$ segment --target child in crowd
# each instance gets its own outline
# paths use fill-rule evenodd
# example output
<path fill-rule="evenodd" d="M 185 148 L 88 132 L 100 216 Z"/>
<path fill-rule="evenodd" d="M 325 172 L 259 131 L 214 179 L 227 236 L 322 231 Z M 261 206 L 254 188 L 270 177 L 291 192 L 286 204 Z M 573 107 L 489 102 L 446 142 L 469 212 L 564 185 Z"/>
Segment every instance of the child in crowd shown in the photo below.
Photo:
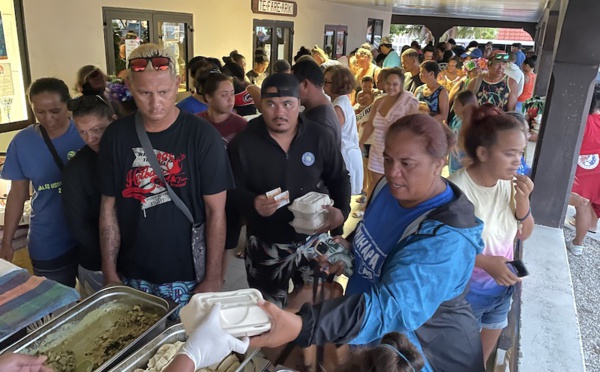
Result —
<path fill-rule="evenodd" d="M 529 129 L 529 126 L 522 113 L 517 111 L 510 111 L 505 113 L 511 116 L 518 120 L 521 124 L 526 135 L 526 139 L 529 140 L 531 136 Z M 518 174 L 525 175 L 530 175 L 531 168 L 527 165 L 526 160 L 526 150 L 521 159 L 521 164 L 517 172 Z"/>
<path fill-rule="evenodd" d="M 449 173 L 452 174 L 463 166 L 462 161 L 465 155 L 463 150 L 459 148 L 462 136 L 462 124 L 466 116 L 470 115 L 473 109 L 477 108 L 478 104 L 474 93 L 470 91 L 461 91 L 456 97 L 453 108 L 455 114 L 450 124 L 450 128 L 458 140 L 458 144 L 452 152 L 450 153 L 448 166 L 449 168 Z"/>
<path fill-rule="evenodd" d="M 420 372 L 424 365 L 423 358 L 415 346 L 409 341 L 405 335 L 396 332 L 385 334 L 378 346 L 357 351 L 351 355 L 348 362 L 335 370 L 342 372 L 367 371 L 378 372 Z"/>
<path fill-rule="evenodd" d="M 380 92 L 376 89 L 374 89 L 374 83 L 375 85 L 374 79 L 370 76 L 366 76 L 362 78 L 361 85 L 362 89 L 357 95 L 356 101 L 359 107 L 356 109 L 356 113 L 361 113 L 364 109 L 372 104 L 376 96 Z"/>
<path fill-rule="evenodd" d="M 483 105 L 472 113 L 470 119 L 464 123 L 463 148 L 472 163 L 452 174 L 450 180 L 459 186 L 475 207 L 475 215 L 484 222 L 482 235 L 485 245 L 483 253 L 478 255 L 470 282 L 470 289 L 466 297 L 481 328 L 481 337 L 484 355 L 484 362 L 488 359 L 496 345 L 501 332 L 508 324 L 507 319 L 515 284 L 521 280 L 509 267 L 508 262 L 513 260 L 513 243 L 515 238 L 525 240 L 530 236 L 534 223 L 531 212 L 529 198 L 534 186 L 532 181 L 526 176 L 517 173 L 527 143 L 526 134 L 521 123 L 513 117 L 490 105 Z"/>
<path fill-rule="evenodd" d="M 525 102 L 529 99 L 533 97 L 533 93 L 535 85 L 536 77 L 534 70 L 537 60 L 537 56 L 534 55 L 526 58 L 522 65 L 522 70 L 524 74 L 524 84 L 523 91 L 519 97 L 518 97 L 516 109 L 517 112 L 522 112 L 522 107 Z"/>

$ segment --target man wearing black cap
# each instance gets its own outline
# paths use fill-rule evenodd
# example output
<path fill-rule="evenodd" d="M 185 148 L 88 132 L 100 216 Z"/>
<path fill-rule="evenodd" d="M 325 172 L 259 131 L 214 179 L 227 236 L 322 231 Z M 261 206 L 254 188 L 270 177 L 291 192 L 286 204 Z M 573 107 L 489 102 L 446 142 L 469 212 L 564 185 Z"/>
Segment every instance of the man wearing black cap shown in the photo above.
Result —
<path fill-rule="evenodd" d="M 246 267 L 249 287 L 260 289 L 266 299 L 284 307 L 287 302 L 289 279 L 293 279 L 295 283 L 302 284 L 304 279 L 312 275 L 306 259 L 297 257 L 296 249 L 306 241 L 307 235 L 297 233 L 290 224 L 294 214 L 281 204 L 282 199 L 274 198 L 273 194 L 289 192 L 289 202 L 312 191 L 329 194 L 335 204 L 327 209 L 324 225 L 316 232 L 326 232 L 332 230 L 332 234 L 339 234 L 350 210 L 350 185 L 349 176 L 339 149 L 331 133 L 325 127 L 300 116 L 300 93 L 298 80 L 291 74 L 273 74 L 263 81 L 261 90 L 262 102 L 262 115 L 249 123 L 246 130 L 235 137 L 229 145 L 228 149 L 236 183 L 232 196 L 247 221 Z"/>

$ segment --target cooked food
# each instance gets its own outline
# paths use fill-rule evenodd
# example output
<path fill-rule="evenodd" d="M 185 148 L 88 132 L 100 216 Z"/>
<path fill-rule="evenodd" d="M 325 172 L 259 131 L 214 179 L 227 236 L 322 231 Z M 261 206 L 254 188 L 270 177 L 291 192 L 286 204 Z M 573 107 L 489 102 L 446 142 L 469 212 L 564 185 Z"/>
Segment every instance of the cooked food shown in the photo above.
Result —
<path fill-rule="evenodd" d="M 179 341 L 173 344 L 165 344 L 160 347 L 155 354 L 149 361 L 146 369 L 137 368 L 134 372 L 161 372 L 165 369 L 175 356 L 184 343 Z M 231 354 L 219 363 L 206 368 L 201 368 L 196 372 L 235 372 L 241 364 L 239 359 L 235 354 Z"/>
<path fill-rule="evenodd" d="M 39 348 L 35 355 L 44 355 L 48 356 L 47 364 L 56 372 L 87 372 L 98 368 L 137 338 L 159 320 L 160 316 L 143 310 L 141 306 L 137 305 L 124 307 L 117 305 L 99 309 L 98 314 L 90 314 L 90 320 L 84 318 L 79 324 L 73 326 L 68 333 L 68 337 L 63 333 L 59 339 L 63 342 L 54 342 Z"/>
<path fill-rule="evenodd" d="M 59 352 L 51 350 L 42 354 L 48 357 L 45 365 L 51 368 L 55 371 L 76 371 L 75 354 L 71 351 L 65 351 Z M 40 352 L 38 355 L 42 355 Z"/>
<path fill-rule="evenodd" d="M 133 372 L 162 372 L 175 356 L 184 343 L 180 341 L 173 344 L 164 344 L 159 348 L 154 356 L 150 358 L 146 369 L 137 369 Z"/>

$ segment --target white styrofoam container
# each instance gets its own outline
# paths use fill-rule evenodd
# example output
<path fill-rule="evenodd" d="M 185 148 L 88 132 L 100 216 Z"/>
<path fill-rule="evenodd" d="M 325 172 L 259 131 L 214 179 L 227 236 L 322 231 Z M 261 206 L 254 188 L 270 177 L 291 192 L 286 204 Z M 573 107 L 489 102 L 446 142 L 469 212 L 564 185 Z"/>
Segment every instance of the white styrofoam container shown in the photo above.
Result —
<path fill-rule="evenodd" d="M 302 196 L 295 199 L 292 204 L 288 209 L 293 213 L 295 217 L 304 218 L 302 219 L 308 220 L 312 219 L 315 214 L 322 213 L 324 211 L 322 207 L 326 205 L 333 205 L 333 201 L 330 199 L 329 195 L 315 192 L 310 192 Z"/>
<path fill-rule="evenodd" d="M 203 293 L 194 295 L 190 303 L 181 310 L 180 315 L 187 332 L 190 329 L 195 329 L 200 320 L 204 318 L 210 311 L 213 305 L 217 303 L 221 304 L 220 323 L 223 330 L 235 337 L 253 336 L 261 334 L 270 330 L 271 326 L 270 318 L 257 304 L 258 300 L 263 299 L 262 294 L 256 289 L 249 288 L 235 291 L 225 292 L 217 292 Z"/>
<path fill-rule="evenodd" d="M 303 228 L 316 228 L 322 226 L 325 221 L 327 214 L 326 210 L 322 212 L 313 214 L 310 219 L 306 219 L 299 217 L 294 218 L 293 222 L 295 226 Z"/>
<path fill-rule="evenodd" d="M 303 227 L 295 224 L 298 219 L 294 219 L 290 224 L 295 230 L 297 233 L 301 234 L 310 235 L 314 235 L 319 227 L 321 227 L 320 225 L 315 227 Z"/>
<path fill-rule="evenodd" d="M 307 229 L 316 229 L 322 226 L 325 221 L 327 213 L 319 213 L 313 215 L 311 219 L 307 219 L 296 217 L 291 223 L 292 226 L 296 228 Z"/>

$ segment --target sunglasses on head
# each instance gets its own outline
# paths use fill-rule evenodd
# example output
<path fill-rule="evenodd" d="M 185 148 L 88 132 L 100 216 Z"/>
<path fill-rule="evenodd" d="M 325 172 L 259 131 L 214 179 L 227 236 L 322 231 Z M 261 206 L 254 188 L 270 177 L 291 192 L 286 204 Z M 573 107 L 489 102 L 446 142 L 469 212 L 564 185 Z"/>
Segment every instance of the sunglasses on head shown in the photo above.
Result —
<path fill-rule="evenodd" d="M 67 102 L 67 107 L 69 111 L 75 111 L 79 110 L 82 106 L 85 108 L 91 108 L 95 106 L 99 102 L 105 105 L 110 107 L 108 103 L 102 96 L 96 95 L 85 95 L 72 99 Z"/>
<path fill-rule="evenodd" d="M 147 69 L 150 62 L 152 63 L 152 67 L 156 70 L 164 71 L 169 69 L 170 58 L 157 56 L 158 57 L 143 57 L 133 58 L 129 60 L 129 68 L 135 72 L 145 71 Z"/>
<path fill-rule="evenodd" d="M 493 60 L 496 61 L 508 61 L 509 59 L 509 54 L 499 53 L 495 55 L 494 54 Z"/>
<path fill-rule="evenodd" d="M 101 73 L 99 69 L 95 69 L 85 76 L 84 81 L 85 82 L 86 82 L 91 79 L 93 79 L 99 76 Z"/>

